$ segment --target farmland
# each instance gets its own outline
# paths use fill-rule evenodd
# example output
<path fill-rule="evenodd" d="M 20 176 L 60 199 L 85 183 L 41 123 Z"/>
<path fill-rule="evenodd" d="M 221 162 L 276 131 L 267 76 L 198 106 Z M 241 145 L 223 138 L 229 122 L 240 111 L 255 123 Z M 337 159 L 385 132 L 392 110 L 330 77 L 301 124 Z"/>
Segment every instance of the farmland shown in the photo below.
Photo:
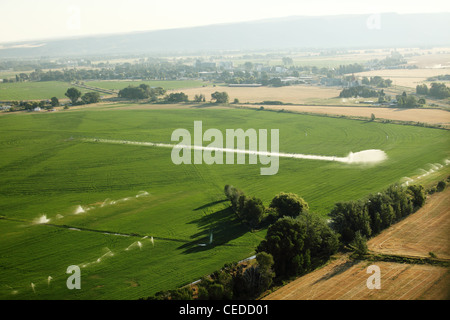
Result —
<path fill-rule="evenodd" d="M 48 81 L 44 82 L 27 82 L 5 83 L 0 83 L 0 101 L 9 100 L 14 100 L 18 101 L 23 100 L 46 100 L 52 97 L 57 97 L 58 99 L 62 99 L 66 98 L 65 94 L 68 88 L 72 86 L 70 83 L 55 81 Z M 88 91 L 80 89 L 84 93 Z"/>
<path fill-rule="evenodd" d="M 220 268 L 226 262 L 237 261 L 251 256 L 265 234 L 265 229 L 252 232 L 233 215 L 223 194 L 224 184 L 233 184 L 249 194 L 259 197 L 268 205 L 273 196 L 281 191 L 298 193 L 309 203 L 312 211 L 324 218 L 335 202 L 360 198 L 409 177 L 415 177 L 435 163 L 443 164 L 442 172 L 448 171 L 445 160 L 450 157 L 448 149 L 448 132 L 444 130 L 264 111 L 214 108 L 154 108 L 148 109 L 100 108 L 78 109 L 49 113 L 19 113 L 0 116 L 1 139 L 0 228 L 2 232 L 1 253 L 0 299 L 134 299 L 184 285 Z M 223 132 L 228 128 L 253 128 L 280 129 L 280 152 L 345 156 L 351 151 L 382 149 L 388 154 L 388 160 L 376 166 L 355 166 L 330 162 L 293 159 L 281 159 L 278 175 L 262 177 L 259 173 L 260 165 L 174 165 L 170 159 L 170 149 L 155 148 L 123 144 L 116 145 L 87 142 L 83 138 L 92 138 L 169 143 L 172 131 L 178 128 L 192 129 L 195 120 L 202 120 L 205 128 L 217 128 Z M 82 290 L 70 291 L 65 286 L 67 266 L 76 264 L 82 266 Z M 213 246 L 200 247 L 208 238 L 211 231 L 214 236 Z"/>
<path fill-rule="evenodd" d="M 427 264 L 422 264 L 348 259 L 348 255 L 341 254 L 324 267 L 297 279 L 264 298 L 267 299 L 279 299 L 300 300 L 315 299 L 334 300 L 338 299 L 351 300 L 422 300 L 445 300 L 449 298 L 450 275 L 447 267 Z M 414 214 L 394 225 L 368 241 L 369 250 L 375 254 L 393 255 L 397 257 L 407 257 L 430 258 L 430 251 L 438 258 L 448 262 L 449 253 L 448 222 L 447 224 L 450 189 L 429 197 L 427 204 Z M 381 277 L 381 290 L 369 290 L 365 283 L 368 277 L 367 269 L 371 264 L 380 267 Z"/>
<path fill-rule="evenodd" d="M 271 300 L 386 300 L 445 300 L 449 298 L 448 287 L 450 280 L 449 268 L 424 265 L 409 265 L 401 263 L 385 262 L 374 262 L 381 269 L 381 290 L 369 290 L 365 284 L 370 275 L 367 270 L 373 263 L 366 261 L 361 262 L 348 260 L 345 255 L 330 263 L 326 266 L 314 272 L 300 278 L 292 282 L 268 296 L 264 299 Z"/>
<path fill-rule="evenodd" d="M 161 87 L 167 90 L 181 89 L 197 87 L 200 87 L 204 85 L 208 85 L 208 83 L 202 81 L 190 80 L 166 81 L 161 81 L 157 80 L 149 81 L 133 80 L 135 81 L 127 80 L 122 81 L 120 80 L 113 80 L 109 81 L 88 81 L 84 84 L 91 86 L 105 89 L 116 90 L 118 91 L 126 87 L 130 86 L 138 86 L 142 84 L 146 84 L 152 87 Z"/>

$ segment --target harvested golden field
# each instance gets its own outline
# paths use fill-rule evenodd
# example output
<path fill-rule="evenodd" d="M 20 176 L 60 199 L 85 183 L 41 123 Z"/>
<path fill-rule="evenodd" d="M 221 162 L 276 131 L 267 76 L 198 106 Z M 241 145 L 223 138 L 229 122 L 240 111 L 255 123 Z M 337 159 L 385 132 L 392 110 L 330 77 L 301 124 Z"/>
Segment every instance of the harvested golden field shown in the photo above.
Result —
<path fill-rule="evenodd" d="M 288 111 L 301 112 L 336 115 L 340 115 L 362 117 L 370 118 L 372 113 L 377 117 L 375 118 L 403 121 L 409 121 L 433 124 L 450 125 L 450 112 L 439 109 L 413 109 L 397 108 L 365 107 L 351 107 L 329 106 L 305 106 L 283 105 L 276 105 L 274 106 L 264 106 L 265 109 L 280 110 L 284 109 Z"/>
<path fill-rule="evenodd" d="M 252 88 L 244 87 L 210 87 L 192 88 L 180 90 L 172 90 L 169 92 L 183 92 L 188 95 L 191 100 L 195 95 L 202 94 L 206 97 L 206 101 L 211 100 L 211 94 L 217 91 L 222 92 L 227 92 L 231 102 L 237 98 L 240 103 L 260 103 L 264 101 L 280 101 L 286 103 L 302 104 L 306 103 L 310 103 L 317 99 L 326 99 L 338 97 L 341 90 L 338 88 L 332 88 L 303 85 L 276 87 L 256 87 Z"/>
<path fill-rule="evenodd" d="M 359 73 L 355 73 L 355 76 L 363 77 L 365 76 L 367 77 L 380 76 L 384 78 L 390 78 L 393 82 L 393 86 L 400 86 L 414 88 L 419 84 L 423 83 L 427 78 L 434 76 L 441 75 L 450 74 L 450 67 L 447 66 L 446 68 L 438 68 L 416 69 L 391 69 L 368 71 Z M 450 58 L 449 60 L 449 66 L 450 64 Z"/>
<path fill-rule="evenodd" d="M 389 228 L 374 238 L 368 241 L 369 250 L 380 253 L 424 257 L 429 257 L 429 252 L 433 252 L 439 259 L 450 259 L 450 187 L 443 192 L 437 193 L 430 197 L 422 208 L 412 215 Z"/>
<path fill-rule="evenodd" d="M 450 298 L 449 294 L 450 274 L 447 268 L 427 265 L 416 265 L 386 262 L 371 263 L 364 261 L 350 261 L 346 255 L 320 269 L 297 279 L 264 298 L 264 300 L 442 300 Z M 369 289 L 366 282 L 372 274 L 367 272 L 370 265 L 377 265 L 380 269 L 380 289 Z"/>

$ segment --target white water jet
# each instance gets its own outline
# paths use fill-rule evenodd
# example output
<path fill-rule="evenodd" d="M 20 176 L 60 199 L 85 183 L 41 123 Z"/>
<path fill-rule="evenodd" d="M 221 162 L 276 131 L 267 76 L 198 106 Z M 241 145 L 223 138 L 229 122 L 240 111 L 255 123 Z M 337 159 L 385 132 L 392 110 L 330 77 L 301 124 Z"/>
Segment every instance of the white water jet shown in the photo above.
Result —
<path fill-rule="evenodd" d="M 154 245 L 154 240 L 152 235 L 151 240 L 153 247 Z"/>
<path fill-rule="evenodd" d="M 50 286 L 50 284 L 51 280 L 52 280 L 54 279 L 50 276 L 48 276 L 48 286 Z"/>
<path fill-rule="evenodd" d="M 61 219 L 65 217 L 60 214 L 58 214 L 54 217 L 56 217 L 56 219 Z"/>
<path fill-rule="evenodd" d="M 141 250 L 142 248 L 142 243 L 139 241 L 135 241 L 137 242 L 134 242 L 124 250 L 127 251 L 128 251 L 134 247 L 136 247 L 136 246 L 140 248 Z"/>
<path fill-rule="evenodd" d="M 276 156 L 286 158 L 306 159 L 311 160 L 333 161 L 351 164 L 373 164 L 381 162 L 387 159 L 387 155 L 384 151 L 376 149 L 363 150 L 355 153 L 351 152 L 345 157 L 329 156 L 315 155 L 291 153 L 277 153 L 257 151 L 225 148 L 208 147 L 192 145 L 183 145 L 177 144 L 177 145 L 162 143 L 145 142 L 127 141 L 127 144 L 156 147 L 171 148 L 175 147 L 196 150 L 216 151 L 234 153 L 240 153 L 264 156 Z M 104 139 L 85 139 L 85 141 L 118 144 L 123 144 L 123 141 Z"/>
<path fill-rule="evenodd" d="M 145 196 L 147 196 L 150 194 L 146 191 L 139 191 L 139 192 L 135 197 L 137 198 Z"/>
<path fill-rule="evenodd" d="M 37 218 L 34 220 L 34 224 L 44 224 L 50 222 L 50 218 L 49 220 L 46 215 L 42 215 L 41 217 Z"/>
<path fill-rule="evenodd" d="M 74 213 L 76 215 L 80 214 L 85 212 L 85 211 L 81 205 L 78 205 L 75 210 Z"/>
<path fill-rule="evenodd" d="M 34 293 L 36 293 L 35 289 L 35 285 L 36 284 L 32 283 L 30 285 Z"/>

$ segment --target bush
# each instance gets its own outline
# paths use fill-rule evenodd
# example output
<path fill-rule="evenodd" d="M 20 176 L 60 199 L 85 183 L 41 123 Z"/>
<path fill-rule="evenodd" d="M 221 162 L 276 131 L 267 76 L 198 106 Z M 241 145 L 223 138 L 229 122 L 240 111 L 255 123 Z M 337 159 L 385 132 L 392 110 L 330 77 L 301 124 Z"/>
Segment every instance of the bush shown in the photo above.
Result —
<path fill-rule="evenodd" d="M 447 184 L 444 180 L 440 181 L 439 181 L 436 187 L 436 190 L 440 192 L 444 190 L 446 188 Z"/>

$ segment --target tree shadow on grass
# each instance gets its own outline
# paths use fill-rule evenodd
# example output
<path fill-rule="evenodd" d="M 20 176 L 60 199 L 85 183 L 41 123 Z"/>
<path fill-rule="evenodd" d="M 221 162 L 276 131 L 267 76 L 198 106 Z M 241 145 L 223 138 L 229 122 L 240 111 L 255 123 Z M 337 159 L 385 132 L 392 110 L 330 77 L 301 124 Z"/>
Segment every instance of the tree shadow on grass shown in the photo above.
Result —
<path fill-rule="evenodd" d="M 248 227 L 241 222 L 232 210 L 231 206 L 203 216 L 188 223 L 197 224 L 200 230 L 200 231 L 191 236 L 192 241 L 182 245 L 178 249 L 184 250 L 183 253 L 187 254 L 209 250 L 217 246 L 234 246 L 228 242 L 240 237 L 249 231 Z M 210 239 L 212 233 L 212 243 L 210 243 L 211 237 Z"/>
<path fill-rule="evenodd" d="M 194 209 L 196 211 L 207 208 L 211 206 L 215 206 L 214 205 L 228 201 L 230 200 L 227 199 L 221 199 L 223 200 L 219 200 L 211 202 Z"/>

